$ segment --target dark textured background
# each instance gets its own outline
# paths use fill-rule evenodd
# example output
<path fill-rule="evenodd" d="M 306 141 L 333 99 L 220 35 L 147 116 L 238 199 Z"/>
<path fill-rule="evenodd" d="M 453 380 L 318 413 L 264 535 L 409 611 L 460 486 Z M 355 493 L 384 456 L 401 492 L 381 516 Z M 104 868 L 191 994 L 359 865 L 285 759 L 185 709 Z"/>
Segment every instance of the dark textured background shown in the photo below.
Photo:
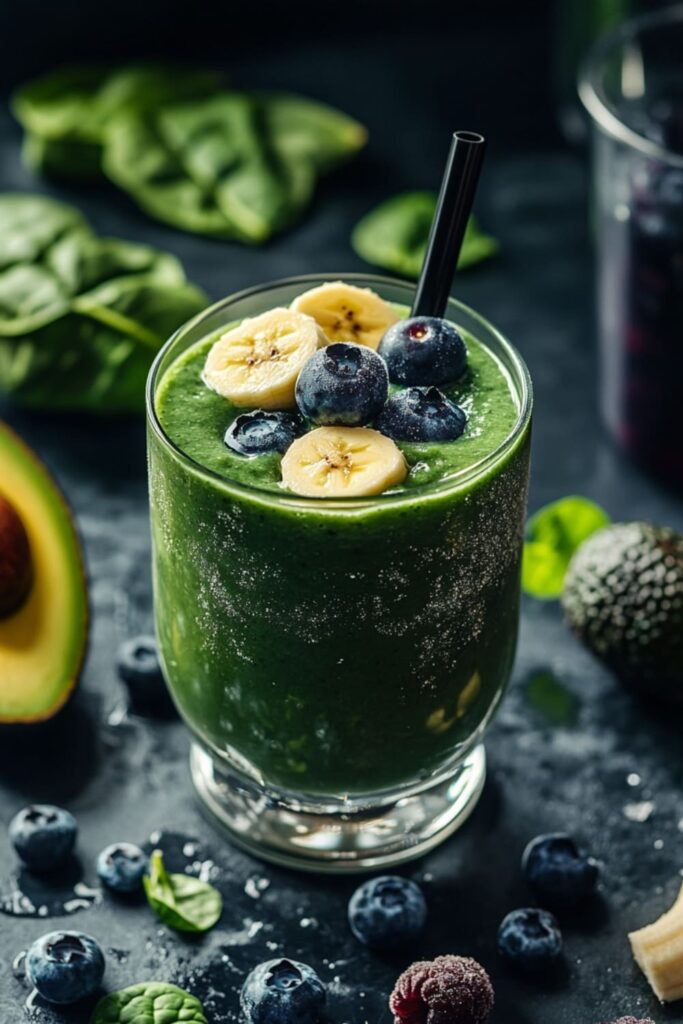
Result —
<path fill-rule="evenodd" d="M 555 131 L 550 73 L 552 50 L 547 4 L 509 5 L 494 19 L 494 3 L 440 23 L 438 6 L 429 2 L 397 24 L 387 4 L 351 4 L 337 31 L 338 10 L 312 3 L 294 7 L 296 26 L 285 32 L 285 5 L 245 15 L 247 31 L 228 33 L 229 16 L 209 5 L 188 21 L 187 36 L 197 53 L 202 32 L 212 55 L 224 54 L 236 84 L 292 88 L 337 104 L 369 125 L 371 142 L 358 161 L 326 181 L 306 222 L 264 249 L 246 249 L 180 234 L 146 220 L 128 201 L 105 188 L 81 194 L 58 188 L 53 193 L 80 204 L 99 231 L 145 240 L 181 255 L 191 276 L 216 299 L 240 287 L 299 272 L 363 270 L 347 240 L 358 216 L 394 189 L 436 185 L 452 128 L 483 129 L 492 141 L 478 204 L 481 220 L 502 242 L 502 256 L 458 279 L 456 292 L 508 334 L 529 361 L 537 392 L 531 508 L 571 491 L 591 496 L 618 518 L 649 518 L 683 529 L 683 506 L 616 455 L 601 432 L 596 415 L 591 253 L 587 229 L 585 154 L 563 150 Z M 459 835 L 405 872 L 424 884 L 430 904 L 430 925 L 415 957 L 451 952 L 475 955 L 490 969 L 498 994 L 492 1024 L 590 1024 L 626 1013 L 651 1014 L 658 1023 L 683 1021 L 683 1009 L 659 1009 L 630 958 L 625 932 L 652 920 L 674 900 L 683 863 L 683 758 L 680 722 L 632 701 L 568 635 L 556 604 L 524 604 L 519 656 L 510 692 L 487 739 L 491 774 L 480 807 Z M 0 822 L 29 800 L 52 800 L 68 805 L 80 821 L 79 865 L 49 893 L 24 876 L 23 886 L 42 902 L 58 900 L 80 874 L 92 883 L 94 858 L 103 844 L 123 838 L 143 842 L 158 828 L 173 867 L 211 859 L 226 902 L 222 923 L 204 939 L 187 940 L 167 932 L 144 906 L 105 899 L 91 909 L 49 922 L 90 931 L 108 952 L 107 989 L 151 978 L 176 981 L 202 998 L 211 1024 L 237 1021 L 237 993 L 245 972 L 262 959 L 285 953 L 313 963 L 329 986 L 333 1024 L 388 1024 L 387 996 L 397 974 L 413 956 L 387 960 L 367 952 L 348 935 L 344 908 L 355 883 L 300 876 L 260 864 L 226 846 L 201 818 L 191 796 L 186 765 L 187 737 L 178 722 L 129 717 L 113 663 L 121 639 L 152 628 L 143 422 L 28 415 L 0 404 L 0 413 L 33 444 L 58 476 L 74 508 L 87 550 L 93 615 L 91 644 L 80 694 L 56 722 L 40 729 L 0 731 Z M 557 975 L 531 982 L 512 975 L 497 959 L 494 934 L 503 913 L 528 901 L 517 863 L 528 838 L 551 829 L 570 829 L 605 863 L 601 895 L 590 911 L 565 921 L 566 962 Z M 168 31 L 154 22 L 161 5 L 120 4 L 118 10 L 31 3 L 4 7 L 2 83 L 84 51 L 84 40 L 138 54 L 154 36 L 161 49 Z M 11 971 L 12 959 L 48 926 L 41 920 L 0 915 L 0 1022 L 24 1022 L 27 990 Z M 5 117 L 0 118 L 0 186 L 41 189 L 19 166 L 17 128 Z M 59 1014 L 36 1002 L 30 1016 L 40 1024 L 88 1020 L 88 1007 Z M 4 834 L 0 836 L 0 904 L 13 886 L 14 859 Z M 544 709 L 531 696 L 549 685 L 528 682 L 543 671 L 553 674 L 555 701 Z M 646 800 L 654 805 L 647 822 L 632 821 L 623 808 Z M 276 20 L 261 39 L 256 14 Z M 167 48 L 177 50 L 183 25 L 177 22 Z M 28 45 L 36 15 L 44 19 L 34 45 Z M 200 848 L 183 855 L 189 836 Z"/>

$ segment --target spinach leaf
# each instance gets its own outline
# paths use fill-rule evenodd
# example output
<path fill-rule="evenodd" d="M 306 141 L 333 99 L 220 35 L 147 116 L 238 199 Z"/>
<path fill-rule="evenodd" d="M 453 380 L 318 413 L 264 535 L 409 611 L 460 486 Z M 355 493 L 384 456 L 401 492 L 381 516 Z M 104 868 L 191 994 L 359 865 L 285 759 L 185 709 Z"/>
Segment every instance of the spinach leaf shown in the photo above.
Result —
<path fill-rule="evenodd" d="M 90 1024 L 208 1024 L 201 1005 L 197 998 L 174 985 L 162 982 L 149 981 L 137 984 L 107 995 L 98 1002 L 91 1017 Z"/>
<path fill-rule="evenodd" d="M 354 228 L 351 240 L 353 248 L 362 259 L 369 263 L 409 278 L 418 278 L 425 255 L 430 230 L 436 207 L 436 193 L 416 191 L 399 194 L 387 200 L 363 217 Z M 499 247 L 495 240 L 482 232 L 475 220 L 471 218 L 466 231 L 457 267 L 462 269 L 484 260 L 497 252 Z"/>
<path fill-rule="evenodd" d="M 223 92 L 191 102 L 168 104 L 150 113 L 117 117 L 108 128 L 103 166 L 108 176 L 152 216 L 190 232 L 260 244 L 296 220 L 312 199 L 317 177 L 352 155 L 364 144 L 365 130 L 354 121 L 324 105 L 289 96 Z"/>
<path fill-rule="evenodd" d="M 12 104 L 15 115 L 27 132 L 23 150 L 24 159 L 32 169 L 54 176 L 79 180 L 101 177 L 102 146 L 107 127 L 112 119 L 126 112 L 139 113 L 171 100 L 210 93 L 219 85 L 221 76 L 211 71 L 149 65 L 132 65 L 119 68 L 89 66 L 60 69 L 23 86 L 13 95 Z"/>
<path fill-rule="evenodd" d="M 559 598 L 562 593 L 566 573 L 572 557 L 583 541 L 610 522 L 610 517 L 600 506 L 582 496 L 569 496 L 544 506 L 528 520 L 527 536 L 524 546 L 522 573 L 522 589 L 534 598 L 550 600 Z"/>
<path fill-rule="evenodd" d="M 222 911 L 222 896 L 213 886 L 194 877 L 183 874 L 169 874 L 165 869 L 161 851 L 155 850 L 150 857 L 150 875 L 144 877 L 143 881 L 148 902 L 162 920 L 172 928 L 185 932 L 204 932 L 213 927 L 219 919 Z"/>
<path fill-rule="evenodd" d="M 144 385 L 151 361 L 167 337 L 206 305 L 205 295 L 186 281 L 182 267 L 175 257 L 137 243 L 96 237 L 77 211 L 46 197 L 19 194 L 0 194 L 0 388 L 22 404 L 45 409 L 85 409 L 95 411 L 138 411 L 144 406 Z"/>

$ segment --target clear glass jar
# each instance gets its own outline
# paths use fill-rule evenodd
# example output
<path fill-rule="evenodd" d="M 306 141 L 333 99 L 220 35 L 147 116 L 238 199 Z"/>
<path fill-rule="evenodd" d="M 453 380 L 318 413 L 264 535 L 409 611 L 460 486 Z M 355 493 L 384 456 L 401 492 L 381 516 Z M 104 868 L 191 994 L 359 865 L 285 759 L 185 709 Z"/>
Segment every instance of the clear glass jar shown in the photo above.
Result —
<path fill-rule="evenodd" d="M 217 304 L 181 329 L 160 352 L 149 378 L 147 412 L 156 622 L 163 667 L 173 698 L 193 734 L 192 775 L 202 801 L 233 839 L 261 856 L 299 867 L 341 871 L 390 864 L 418 855 L 456 829 L 474 807 L 486 774 L 481 737 L 504 691 L 512 665 L 518 626 L 519 577 L 528 477 L 531 395 L 527 369 L 510 344 L 477 314 L 451 299 L 447 315 L 491 350 L 509 375 L 519 413 L 515 428 L 497 450 L 449 479 L 394 495 L 333 501 L 258 490 L 221 477 L 192 461 L 162 430 L 154 400 L 166 370 L 191 346 L 230 323 L 291 302 L 300 292 L 330 279 L 329 275 L 297 278 L 241 292 Z M 377 290 L 387 301 L 409 306 L 415 290 L 409 284 L 365 275 L 344 275 L 348 282 Z"/>
<path fill-rule="evenodd" d="M 683 5 L 629 22 L 599 42 L 588 57 L 580 77 L 579 94 L 592 119 L 594 216 L 597 241 L 598 317 L 601 352 L 601 403 L 605 423 L 618 444 L 645 468 L 678 487 L 683 486 L 683 411 L 678 393 L 678 382 L 683 376 Z"/>

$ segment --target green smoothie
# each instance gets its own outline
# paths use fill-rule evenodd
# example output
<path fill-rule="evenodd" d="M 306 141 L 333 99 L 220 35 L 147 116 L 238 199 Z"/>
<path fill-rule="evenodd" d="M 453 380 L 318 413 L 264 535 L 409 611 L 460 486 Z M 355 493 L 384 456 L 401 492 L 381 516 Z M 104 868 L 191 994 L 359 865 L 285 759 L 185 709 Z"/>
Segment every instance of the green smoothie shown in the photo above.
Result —
<path fill-rule="evenodd" d="M 176 703 L 198 740 L 218 759 L 274 790 L 319 797 L 365 796 L 406 787 L 436 775 L 474 746 L 501 696 L 512 666 L 517 634 L 520 559 L 528 474 L 529 426 L 523 384 L 510 351 L 497 352 L 464 328 L 469 364 L 462 378 L 443 390 L 468 413 L 466 432 L 456 442 L 399 444 L 410 468 L 404 481 L 376 497 L 343 502 L 299 498 L 282 490 L 278 453 L 246 458 L 225 448 L 224 433 L 239 411 L 203 383 L 202 370 L 216 333 L 180 340 L 155 381 L 156 424 L 150 431 L 150 479 L 157 627 L 164 668 Z"/>

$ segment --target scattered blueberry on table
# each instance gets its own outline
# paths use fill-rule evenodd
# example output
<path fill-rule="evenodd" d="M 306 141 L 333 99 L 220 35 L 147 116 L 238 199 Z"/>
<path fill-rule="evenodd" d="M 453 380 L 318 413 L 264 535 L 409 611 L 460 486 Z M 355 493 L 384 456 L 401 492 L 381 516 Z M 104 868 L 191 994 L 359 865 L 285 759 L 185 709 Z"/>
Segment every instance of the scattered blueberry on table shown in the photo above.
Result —
<path fill-rule="evenodd" d="M 535 895 L 543 902 L 552 905 L 560 905 L 582 900 L 594 892 L 599 876 L 599 867 L 594 859 L 581 851 L 572 837 L 562 832 L 535 837 L 527 846 L 522 857 L 522 871 Z"/>
<path fill-rule="evenodd" d="M 427 914 L 427 905 L 423 894 L 418 885 L 407 879 L 396 876 L 383 876 L 364 882 L 352 895 L 348 908 L 349 923 L 353 933 L 359 941 L 372 948 L 387 949 L 399 947 L 415 939 L 423 930 Z"/>
<path fill-rule="evenodd" d="M 467 350 L 463 339 L 457 328 L 447 320 L 436 317 L 419 317 L 398 321 L 388 329 L 381 340 L 378 351 L 387 364 L 390 380 L 394 383 L 412 385 L 433 385 L 446 384 L 456 380 L 463 374 L 467 360 Z"/>
<path fill-rule="evenodd" d="M 248 1024 L 319 1024 L 326 1000 L 325 987 L 314 970 L 306 964 L 284 958 L 267 961 L 254 968 L 246 978 L 241 993 L 241 1009 Z"/>
<path fill-rule="evenodd" d="M 526 971 L 536 971 L 553 966 L 562 954 L 562 936 L 556 920 L 552 914 L 547 911 L 536 908 L 521 908 L 511 912 L 503 919 L 498 932 L 498 949 L 503 958 L 512 965 Z"/>
<path fill-rule="evenodd" d="M 436 387 L 412 387 L 394 394 L 387 402 L 377 420 L 377 429 L 395 441 L 418 442 L 435 442 L 455 440 L 461 436 L 467 423 L 467 417 L 463 410 L 453 402 Z"/>
<path fill-rule="evenodd" d="M 97 859 L 97 874 L 103 884 L 108 888 L 119 893 L 131 893 L 141 890 L 143 876 L 149 871 L 149 859 L 142 849 L 135 844 L 124 842 L 119 842 L 111 845 L 102 850 Z"/>
<path fill-rule="evenodd" d="M 158 654 L 156 639 L 150 635 L 142 635 L 130 639 L 121 644 L 117 657 L 118 674 L 127 687 L 132 701 L 143 705 L 152 704 L 166 697 L 166 689 Z"/>
<path fill-rule="evenodd" d="M 46 871 L 57 867 L 64 863 L 73 851 L 77 836 L 77 824 L 75 818 L 66 810 L 56 806 L 44 804 L 32 804 L 20 810 L 11 821 L 9 827 L 9 836 L 16 852 L 23 862 L 30 868 L 37 871 Z"/>
<path fill-rule="evenodd" d="M 227 430 L 223 440 L 227 447 L 241 455 L 249 457 L 275 452 L 284 453 L 295 439 L 303 434 L 305 427 L 300 417 L 291 413 L 258 409 L 237 416 Z"/>
<path fill-rule="evenodd" d="M 432 961 L 416 962 L 400 975 L 392 992 L 389 1005 L 394 1017 L 394 1024 L 486 1024 L 494 1004 L 494 992 L 489 976 L 483 967 L 475 959 L 458 956 L 448 955 L 438 957 Z"/>
<path fill-rule="evenodd" d="M 302 415 L 317 425 L 334 425 L 357 426 L 367 424 L 376 418 L 386 401 L 388 392 L 388 373 L 383 359 L 374 351 L 366 346 L 340 342 L 329 345 L 317 351 L 305 364 L 298 377 L 296 385 L 296 401 Z"/>
<path fill-rule="evenodd" d="M 105 961 L 102 951 L 96 941 L 88 935 L 74 931 L 55 931 L 43 935 L 30 946 L 26 959 L 26 970 L 28 978 L 42 997 L 49 1002 L 57 1004 L 71 1004 L 92 995 L 100 986 L 105 970 Z"/>

